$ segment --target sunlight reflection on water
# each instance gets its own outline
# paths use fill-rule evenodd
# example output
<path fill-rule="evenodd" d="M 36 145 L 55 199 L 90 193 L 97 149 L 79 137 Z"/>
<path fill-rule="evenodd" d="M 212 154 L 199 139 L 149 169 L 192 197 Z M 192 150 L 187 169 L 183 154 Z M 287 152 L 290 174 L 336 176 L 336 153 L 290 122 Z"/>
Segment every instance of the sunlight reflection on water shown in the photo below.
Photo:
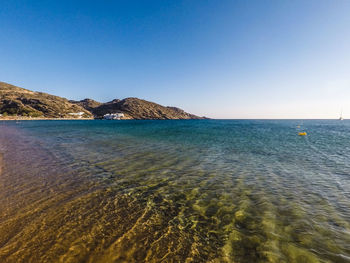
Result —
<path fill-rule="evenodd" d="M 268 262 L 350 262 L 350 142 L 348 138 L 350 125 L 345 122 L 341 125 L 331 121 L 304 121 L 303 128 L 308 130 L 309 137 L 303 138 L 296 136 L 298 121 L 127 121 L 123 122 L 89 121 L 38 121 L 0 124 L 0 150 L 3 154 L 3 169 L 0 180 L 0 262 Z"/>

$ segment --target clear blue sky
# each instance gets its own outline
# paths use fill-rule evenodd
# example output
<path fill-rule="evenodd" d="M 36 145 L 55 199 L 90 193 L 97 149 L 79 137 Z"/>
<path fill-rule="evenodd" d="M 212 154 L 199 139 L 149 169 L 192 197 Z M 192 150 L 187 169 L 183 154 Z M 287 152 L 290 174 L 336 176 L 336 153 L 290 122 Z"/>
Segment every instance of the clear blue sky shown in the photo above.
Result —
<path fill-rule="evenodd" d="M 0 80 L 32 90 L 46 92 L 73 99 L 91 98 L 102 101 L 133 96 L 153 101 L 165 105 L 178 106 L 190 112 L 215 118 L 336 118 L 343 106 L 345 117 L 350 118 L 350 0 L 325 1 L 301 0 L 280 1 L 264 0 L 251 1 L 199 0 L 177 1 L 173 0 L 115 1 L 12 1 L 1 1 L 0 12 Z"/>

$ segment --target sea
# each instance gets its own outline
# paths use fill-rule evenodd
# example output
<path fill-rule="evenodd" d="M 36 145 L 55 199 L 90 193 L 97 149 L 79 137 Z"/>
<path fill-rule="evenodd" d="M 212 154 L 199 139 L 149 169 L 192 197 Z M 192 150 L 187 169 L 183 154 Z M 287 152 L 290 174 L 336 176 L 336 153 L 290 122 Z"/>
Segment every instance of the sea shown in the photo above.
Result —
<path fill-rule="evenodd" d="M 324 120 L 123 120 L 119 121 L 97 120 L 43 120 L 39 121 L 0 121 L 0 262 L 214 262 L 296 262 L 350 262 L 350 121 Z M 307 136 L 298 136 L 298 132 L 306 132 Z"/>

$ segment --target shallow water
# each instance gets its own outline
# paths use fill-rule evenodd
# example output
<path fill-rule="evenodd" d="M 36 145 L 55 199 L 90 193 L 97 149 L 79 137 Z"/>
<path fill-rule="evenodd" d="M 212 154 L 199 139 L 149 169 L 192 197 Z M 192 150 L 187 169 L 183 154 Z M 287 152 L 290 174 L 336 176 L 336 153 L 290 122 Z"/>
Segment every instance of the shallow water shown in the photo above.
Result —
<path fill-rule="evenodd" d="M 0 122 L 0 262 L 350 262 L 350 121 L 294 121 L 202 120 L 170 121 L 97 121 L 42 121 Z M 308 137 L 297 136 L 299 131 L 307 131 Z"/>

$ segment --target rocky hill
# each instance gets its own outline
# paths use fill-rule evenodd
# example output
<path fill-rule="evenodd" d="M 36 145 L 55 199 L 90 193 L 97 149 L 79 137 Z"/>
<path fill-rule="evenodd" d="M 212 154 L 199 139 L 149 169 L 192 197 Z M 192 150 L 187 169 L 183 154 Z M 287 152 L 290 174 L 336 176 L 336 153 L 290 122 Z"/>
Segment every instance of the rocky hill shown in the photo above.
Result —
<path fill-rule="evenodd" d="M 40 92 L 35 92 L 21 88 L 2 82 L 0 82 L 0 114 L 8 115 L 54 118 L 71 118 L 75 116 L 70 113 L 84 112 L 82 117 L 90 118 L 88 117 L 102 118 L 104 114 L 111 113 L 115 113 L 119 112 L 124 114 L 126 119 L 199 119 L 203 118 L 186 112 L 176 107 L 168 107 L 144 100 L 136 98 L 127 98 L 122 100 L 116 99 L 106 103 L 101 103 L 90 99 L 86 99 L 79 101 L 70 100 L 56 96 Z"/>
<path fill-rule="evenodd" d="M 69 102 L 80 106 L 91 112 L 94 108 L 96 108 L 104 103 L 98 102 L 94 100 L 90 99 L 85 99 L 80 101 L 70 100 Z"/>
<path fill-rule="evenodd" d="M 155 103 L 140 99 L 136 98 L 125 98 L 127 99 L 120 100 L 116 99 L 110 102 L 104 103 L 97 106 L 91 109 L 86 107 L 88 109 L 93 113 L 96 118 L 102 118 L 104 114 L 109 113 L 114 113 L 119 112 L 124 113 L 125 117 L 129 119 L 198 119 L 202 118 L 192 114 L 187 113 L 179 108 L 173 107 L 166 107 Z M 84 106 L 83 100 L 76 103 L 83 106 Z"/>
<path fill-rule="evenodd" d="M 70 114 L 71 113 L 83 112 L 82 117 L 91 118 L 92 114 L 84 108 L 78 105 L 69 102 L 67 99 L 41 92 L 35 92 L 21 88 L 0 81 L 0 112 L 3 116 L 10 115 L 29 117 L 59 118 L 71 118 L 75 116 Z"/>

